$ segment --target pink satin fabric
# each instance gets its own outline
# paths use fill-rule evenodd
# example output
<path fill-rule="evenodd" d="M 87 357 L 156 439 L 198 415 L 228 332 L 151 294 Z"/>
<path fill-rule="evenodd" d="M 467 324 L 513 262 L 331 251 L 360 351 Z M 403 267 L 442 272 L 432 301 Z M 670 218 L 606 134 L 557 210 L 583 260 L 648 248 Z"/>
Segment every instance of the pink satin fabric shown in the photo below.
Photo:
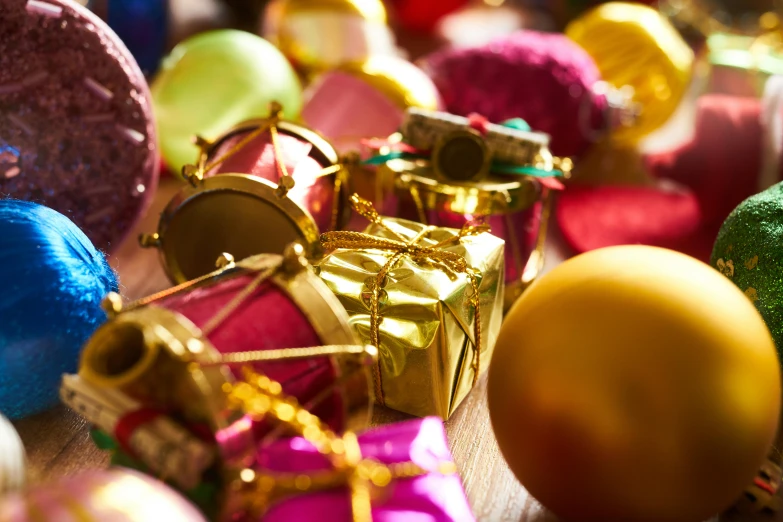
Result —
<path fill-rule="evenodd" d="M 413 462 L 431 473 L 419 477 L 393 481 L 378 497 L 373 499 L 372 522 L 470 522 L 475 520 L 467 500 L 459 475 L 443 475 L 437 471 L 440 464 L 452 461 L 442 421 L 434 416 L 375 428 L 358 436 L 363 457 L 372 458 L 385 464 Z M 351 522 L 350 492 L 345 489 L 331 491 L 305 494 L 278 503 L 269 510 L 260 522 L 318 521 L 323 522 Z M 304 473 L 331 468 L 329 462 L 308 442 L 301 438 L 274 441 L 259 453 L 259 467 L 270 471 Z"/>
<path fill-rule="evenodd" d="M 321 171 L 329 165 L 322 165 L 310 155 L 313 145 L 292 136 L 279 132 L 279 140 L 283 162 L 295 182 L 295 186 L 289 193 L 289 198 L 308 211 L 315 221 L 320 231 L 324 232 L 330 229 L 332 219 L 334 196 L 334 175 L 320 176 Z M 269 133 L 262 133 L 243 147 L 235 154 L 210 171 L 207 175 L 212 176 L 224 173 L 233 173 L 250 174 L 278 184 L 281 177 L 276 161 L 276 157 Z M 224 141 L 211 156 L 209 161 L 213 161 L 226 153 L 250 133 L 246 132 L 235 135 Z"/>
<path fill-rule="evenodd" d="M 342 72 L 329 72 L 320 77 L 305 94 L 306 100 L 302 113 L 303 120 L 311 127 L 322 133 L 341 152 L 360 150 L 360 139 L 375 137 L 385 137 L 397 131 L 404 118 L 404 112 L 379 91 L 360 79 Z"/>
<path fill-rule="evenodd" d="M 319 346 L 323 343 L 304 314 L 290 298 L 274 284 L 266 281 L 222 323 L 209 334 L 209 340 L 221 354 L 282 348 L 293 348 Z M 290 361 L 257 363 L 253 365 L 256 370 L 281 383 L 286 394 L 296 397 L 301 404 L 306 404 L 335 382 L 337 375 L 336 369 L 328 357 Z M 184 315 L 198 327 L 202 327 L 257 276 L 250 274 L 222 281 L 210 286 L 203 287 L 160 301 L 161 306 Z M 252 445 L 270 429 L 264 422 L 251 422 L 246 419 L 217 434 L 216 438 L 221 447 L 223 456 L 228 459 L 248 453 L 248 444 Z M 336 390 L 311 410 L 333 429 L 342 430 L 345 422 L 344 405 L 341 394 Z"/>

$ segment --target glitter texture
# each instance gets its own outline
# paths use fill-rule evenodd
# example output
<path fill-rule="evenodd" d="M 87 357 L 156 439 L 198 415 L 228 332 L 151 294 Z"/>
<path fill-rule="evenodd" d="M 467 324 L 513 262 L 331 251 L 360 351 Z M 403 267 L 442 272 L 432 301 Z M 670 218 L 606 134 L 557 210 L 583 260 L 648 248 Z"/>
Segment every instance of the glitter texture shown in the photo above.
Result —
<path fill-rule="evenodd" d="M 739 287 L 754 303 L 764 319 L 774 338 L 779 355 L 783 356 L 783 182 L 747 199 L 730 214 L 720 231 L 712 255 L 711 264 Z"/>
<path fill-rule="evenodd" d="M 600 74 L 591 56 L 562 34 L 550 34 L 533 31 L 521 31 L 494 41 L 484 46 L 440 51 L 424 59 L 422 67 L 432 78 L 441 93 L 447 110 L 452 113 L 465 116 L 476 111 L 495 123 L 514 118 L 523 118 L 535 130 L 552 135 L 551 151 L 560 156 L 580 156 L 590 144 L 589 130 L 600 128 L 603 123 L 602 111 L 606 104 L 605 97 L 592 94 L 592 88 L 600 78 Z M 589 124 L 588 132 L 583 131 L 579 124 L 581 118 L 584 128 Z"/>
<path fill-rule="evenodd" d="M 5 159 L 0 167 L 0 195 L 42 203 L 68 216 L 81 228 L 98 248 L 105 251 L 116 247 L 146 208 L 157 184 L 158 168 L 157 141 L 148 89 L 143 76 L 131 55 L 113 32 L 100 19 L 85 8 L 66 0 L 51 0 L 32 2 L 25 0 L 0 0 L 0 150 L 17 150 L 18 156 L 11 166 Z M 60 12 L 56 18 L 43 12 Z M 97 187 L 107 187 L 106 191 L 92 191 Z"/>

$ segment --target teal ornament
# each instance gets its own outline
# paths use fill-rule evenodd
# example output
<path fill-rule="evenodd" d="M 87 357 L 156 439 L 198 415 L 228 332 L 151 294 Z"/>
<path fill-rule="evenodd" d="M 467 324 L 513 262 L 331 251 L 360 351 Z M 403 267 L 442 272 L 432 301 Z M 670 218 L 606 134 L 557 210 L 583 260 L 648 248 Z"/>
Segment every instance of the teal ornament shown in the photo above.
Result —
<path fill-rule="evenodd" d="M 34 203 L 7 199 L 0 199 L 0 331 L 0 411 L 14 421 L 58 404 L 58 391 L 62 374 L 75 372 L 82 345 L 105 319 L 101 306 L 102 299 L 109 292 L 118 290 L 117 278 L 101 252 L 96 249 L 82 231 L 65 216 L 49 208 Z"/>
<path fill-rule="evenodd" d="M 512 118 L 501 123 L 503 126 L 517 130 L 525 132 L 531 132 L 532 130 L 531 126 L 522 118 Z"/>
<path fill-rule="evenodd" d="M 731 213 L 721 228 L 712 252 L 711 265 L 722 273 L 738 286 L 755 305 L 764 319 L 775 341 L 779 355 L 783 356 L 783 182 L 745 200 Z"/>

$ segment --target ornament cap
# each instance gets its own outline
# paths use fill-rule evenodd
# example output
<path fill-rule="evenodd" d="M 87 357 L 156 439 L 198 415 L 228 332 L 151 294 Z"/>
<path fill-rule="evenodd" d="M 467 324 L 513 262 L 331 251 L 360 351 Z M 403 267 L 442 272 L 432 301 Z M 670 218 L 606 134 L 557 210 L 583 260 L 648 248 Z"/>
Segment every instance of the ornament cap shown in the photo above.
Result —
<path fill-rule="evenodd" d="M 123 308 L 123 302 L 122 298 L 117 292 L 111 292 L 106 295 L 102 301 L 101 306 L 109 319 L 113 318 L 122 312 Z"/>
<path fill-rule="evenodd" d="M 139 235 L 139 243 L 142 248 L 157 248 L 160 244 L 160 238 L 158 233 L 149 234 L 145 233 Z"/>
<path fill-rule="evenodd" d="M 219 269 L 225 269 L 234 267 L 236 263 L 234 257 L 229 253 L 224 252 L 220 255 L 216 261 L 215 266 Z"/>
<path fill-rule="evenodd" d="M 305 256 L 305 249 L 300 243 L 296 242 L 287 246 L 284 252 L 283 268 L 286 273 L 290 275 L 294 275 L 300 273 L 307 268 L 309 264 Z"/>

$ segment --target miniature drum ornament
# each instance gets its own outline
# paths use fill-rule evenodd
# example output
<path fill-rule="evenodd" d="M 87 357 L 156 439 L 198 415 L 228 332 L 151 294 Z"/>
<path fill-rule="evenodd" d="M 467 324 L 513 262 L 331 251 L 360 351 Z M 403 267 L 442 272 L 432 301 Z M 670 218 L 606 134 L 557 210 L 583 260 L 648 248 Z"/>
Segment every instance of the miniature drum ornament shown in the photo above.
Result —
<path fill-rule="evenodd" d="M 289 198 L 310 213 L 321 232 L 340 229 L 344 226 L 349 215 L 347 202 L 348 192 L 344 169 L 339 167 L 340 159 L 334 147 L 315 131 L 286 121 L 279 121 L 276 125 L 278 137 L 279 157 L 269 131 L 257 132 L 266 124 L 266 120 L 253 120 L 238 125 L 213 142 L 205 146 L 203 153 L 206 164 L 215 164 L 214 168 L 205 173 L 205 178 L 226 173 L 244 173 L 259 177 L 276 184 L 280 183 L 282 175 L 277 161 L 282 161 L 295 184 L 288 194 Z M 228 157 L 229 152 L 234 149 L 236 153 Z M 221 157 L 227 157 L 224 161 L 217 163 Z"/>
<path fill-rule="evenodd" d="M 348 193 L 347 167 L 340 163 L 335 149 L 314 131 L 280 120 L 281 106 L 273 104 L 270 118 L 250 121 L 236 127 L 214 142 L 197 139 L 201 152 L 196 165 L 186 166 L 182 173 L 193 186 L 185 188 L 173 198 L 162 214 L 156 234 L 140 236 L 142 246 L 159 248 L 166 273 L 173 282 L 181 283 L 214 271 L 214 260 L 224 252 L 240 260 L 261 253 L 280 254 L 287 245 L 296 242 L 302 245 L 308 258 L 316 258 L 320 255 L 319 232 L 342 227 L 349 216 L 346 200 Z"/>
<path fill-rule="evenodd" d="M 231 264 L 209 275 L 133 303 L 123 309 L 116 294 L 106 301 L 115 315 L 88 340 L 82 355 L 78 376 L 95 388 L 124 393 L 148 408 L 167 412 L 195 433 L 202 433 L 205 425 L 212 434 L 225 470 L 250 465 L 273 427 L 264 420 L 253 421 L 229 405 L 226 385 L 242 378 L 242 364 L 281 384 L 281 394 L 291 396 L 336 431 L 368 425 L 372 398 L 370 368 L 377 353 L 372 347 L 360 347 L 341 305 L 321 280 L 310 270 L 300 248 L 288 248 L 285 257 L 264 254 Z"/>
<path fill-rule="evenodd" d="M 255 176 L 240 174 L 221 174 L 196 183 L 195 187 L 185 187 L 172 199 L 161 215 L 157 233 L 140 237 L 141 246 L 158 248 L 163 266 L 169 278 L 177 285 L 215 271 L 215 260 L 223 253 L 231 253 L 237 260 L 263 253 L 281 253 L 287 245 L 297 242 L 304 248 L 307 257 L 317 257 L 320 251 L 319 230 L 309 213 L 289 198 L 284 186 L 278 186 Z"/>
<path fill-rule="evenodd" d="M 543 164 L 548 165 L 548 170 L 552 170 L 553 157 L 548 150 L 550 138 L 547 134 L 522 130 L 441 112 L 410 108 L 407 112 L 401 130 L 405 142 L 416 149 L 432 152 L 432 166 L 435 173 L 440 179 L 459 181 L 478 181 L 488 176 L 493 161 L 516 165 L 532 165 Z"/>
<path fill-rule="evenodd" d="M 492 234 L 505 240 L 505 255 L 506 261 L 504 306 L 507 310 L 525 289 L 535 278 L 543 266 L 543 242 L 546 230 L 545 212 L 548 208 L 540 184 L 529 177 L 507 178 L 491 178 L 481 181 L 470 182 L 444 181 L 433 179 L 429 165 L 425 162 L 413 162 L 405 160 L 391 160 L 379 168 L 378 174 L 380 179 L 394 177 L 395 196 L 387 196 L 383 209 L 388 214 L 440 227 L 460 228 L 467 222 L 474 219 L 481 220 L 490 225 Z"/>

